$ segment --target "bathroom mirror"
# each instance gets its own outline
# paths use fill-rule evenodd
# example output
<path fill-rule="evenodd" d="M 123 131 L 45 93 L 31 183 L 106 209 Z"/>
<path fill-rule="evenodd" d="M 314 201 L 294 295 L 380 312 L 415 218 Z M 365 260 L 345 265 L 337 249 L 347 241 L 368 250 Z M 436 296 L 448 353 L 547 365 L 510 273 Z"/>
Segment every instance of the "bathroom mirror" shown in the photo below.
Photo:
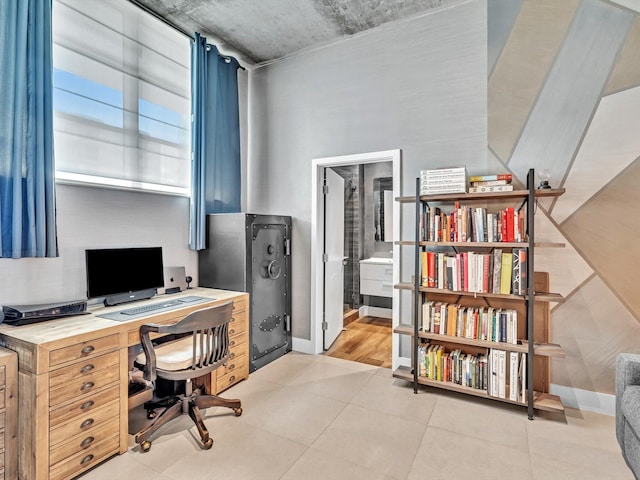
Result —
<path fill-rule="evenodd" d="M 373 179 L 374 220 L 374 240 L 378 242 L 392 242 L 393 208 L 393 200 L 392 177 L 379 177 Z"/>

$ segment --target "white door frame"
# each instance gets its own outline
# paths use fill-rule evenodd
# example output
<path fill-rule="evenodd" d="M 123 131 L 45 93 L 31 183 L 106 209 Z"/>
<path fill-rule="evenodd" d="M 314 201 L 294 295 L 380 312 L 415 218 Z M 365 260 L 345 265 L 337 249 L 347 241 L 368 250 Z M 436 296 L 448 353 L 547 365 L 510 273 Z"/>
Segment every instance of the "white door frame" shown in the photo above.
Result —
<path fill-rule="evenodd" d="M 353 165 L 392 161 L 393 182 L 393 198 L 400 197 L 401 163 L 401 149 L 392 150 L 341 156 L 312 159 L 311 186 L 312 190 L 311 213 L 311 268 L 310 331 L 310 349 L 300 350 L 309 353 L 318 354 L 322 352 L 322 300 L 324 292 L 322 255 L 324 230 L 324 203 L 322 199 L 322 170 L 327 167 Z M 394 241 L 400 238 L 401 211 L 399 202 L 394 202 L 393 209 L 393 233 L 394 243 L 392 248 L 393 262 L 393 284 L 399 283 L 399 247 Z M 392 322 L 393 328 L 399 324 L 399 292 L 394 288 L 392 296 Z M 398 336 L 394 334 L 392 346 L 393 364 L 397 363 L 399 352 L 399 343 Z"/>

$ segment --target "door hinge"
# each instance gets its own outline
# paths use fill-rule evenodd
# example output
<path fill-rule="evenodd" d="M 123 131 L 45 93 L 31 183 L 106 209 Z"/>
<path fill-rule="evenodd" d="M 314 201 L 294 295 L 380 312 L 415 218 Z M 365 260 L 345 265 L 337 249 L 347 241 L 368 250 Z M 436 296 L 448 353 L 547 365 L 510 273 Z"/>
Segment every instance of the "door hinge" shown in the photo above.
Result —
<path fill-rule="evenodd" d="M 328 184 L 327 186 L 326 184 L 322 186 L 322 193 L 325 195 L 327 195 L 329 192 Z"/>
<path fill-rule="evenodd" d="M 327 253 L 323 253 L 322 255 L 322 259 L 323 263 L 327 263 L 329 261 L 329 257 Z"/>
<path fill-rule="evenodd" d="M 284 255 L 286 256 L 290 256 L 291 254 L 291 240 L 292 239 L 289 238 L 285 239 L 284 249 L 285 249 Z"/>
<path fill-rule="evenodd" d="M 322 323 L 322 330 L 327 330 L 328 328 L 328 322 L 324 321 Z"/>
<path fill-rule="evenodd" d="M 291 319 L 290 315 L 286 314 L 285 313 L 284 319 L 285 317 L 285 330 L 286 332 L 290 332 L 291 330 Z"/>

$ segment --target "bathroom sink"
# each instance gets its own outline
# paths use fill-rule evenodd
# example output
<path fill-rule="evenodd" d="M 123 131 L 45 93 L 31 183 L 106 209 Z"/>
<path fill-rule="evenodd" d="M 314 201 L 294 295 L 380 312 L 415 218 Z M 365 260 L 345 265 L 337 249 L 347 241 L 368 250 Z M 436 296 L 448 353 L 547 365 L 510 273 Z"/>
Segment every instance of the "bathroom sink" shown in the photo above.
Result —
<path fill-rule="evenodd" d="M 371 264 L 393 265 L 393 260 L 392 258 L 380 257 L 371 257 L 366 259 L 360 260 L 360 263 Z"/>

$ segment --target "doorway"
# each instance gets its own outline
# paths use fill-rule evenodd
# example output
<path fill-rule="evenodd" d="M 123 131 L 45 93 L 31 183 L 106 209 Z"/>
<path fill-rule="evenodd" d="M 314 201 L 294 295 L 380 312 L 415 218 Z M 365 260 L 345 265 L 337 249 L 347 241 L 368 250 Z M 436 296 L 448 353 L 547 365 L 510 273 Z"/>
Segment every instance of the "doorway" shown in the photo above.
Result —
<path fill-rule="evenodd" d="M 326 306 L 338 304 L 339 308 L 332 308 L 334 312 L 344 313 L 345 303 L 351 309 L 359 303 L 354 301 L 356 293 L 349 293 L 349 285 L 342 289 L 339 298 L 331 297 L 327 298 L 326 294 L 332 295 L 333 285 L 328 285 L 325 270 L 327 259 L 324 248 L 327 233 L 331 234 L 335 233 L 333 228 L 325 223 L 325 210 L 331 212 L 326 206 L 323 191 L 325 172 L 330 169 L 344 172 L 344 167 L 355 167 L 383 162 L 390 162 L 392 173 L 392 190 L 388 193 L 391 200 L 399 195 L 401 150 L 379 152 L 314 159 L 312 167 L 312 208 L 311 257 L 312 284 L 311 309 L 311 341 L 314 353 L 321 353 L 331 346 L 325 344 L 325 333 L 331 321 L 340 322 L 340 332 L 342 328 L 343 316 L 339 318 L 328 318 Z M 387 237 L 399 238 L 400 210 L 398 202 L 390 202 L 388 208 L 393 211 L 392 228 L 386 227 Z M 342 251 L 341 261 L 359 261 L 363 256 L 362 249 L 356 254 L 356 249 Z M 399 247 L 390 241 L 386 247 L 387 256 L 399 260 Z M 346 177 L 344 196 L 349 195 L 349 190 L 357 191 L 358 187 L 354 180 L 349 184 L 350 178 Z M 393 261 L 393 283 L 399 283 L 399 270 L 397 261 Z M 397 359 L 398 345 L 397 337 L 392 340 L 392 358 Z M 397 308 L 391 308 L 392 316 L 392 325 L 398 325 Z M 398 293 L 393 289 L 390 301 L 390 307 L 397 303 Z M 365 320 L 373 326 L 377 321 L 373 318 Z M 355 279 L 347 277 L 347 283 Z M 380 230 L 375 234 L 380 236 Z M 373 223 L 373 217 L 369 220 Z"/>

